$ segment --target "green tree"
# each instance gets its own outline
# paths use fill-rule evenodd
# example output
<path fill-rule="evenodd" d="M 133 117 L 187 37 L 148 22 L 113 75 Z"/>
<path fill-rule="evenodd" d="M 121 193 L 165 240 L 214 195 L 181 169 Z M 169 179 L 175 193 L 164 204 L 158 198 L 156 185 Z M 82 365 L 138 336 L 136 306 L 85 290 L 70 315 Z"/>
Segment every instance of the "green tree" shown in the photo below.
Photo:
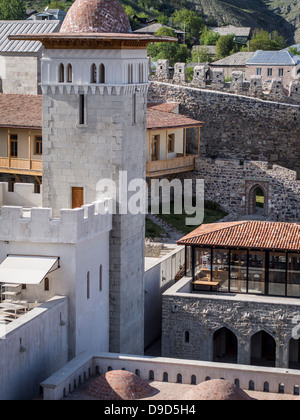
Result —
<path fill-rule="evenodd" d="M 214 32 L 210 30 L 206 25 L 200 37 L 200 45 L 216 45 L 216 44 L 220 37 L 219 33 Z"/>
<path fill-rule="evenodd" d="M 0 0 L 0 20 L 23 20 L 25 17 L 26 11 L 25 7 L 25 3 L 21 0 Z"/>
<path fill-rule="evenodd" d="M 236 51 L 237 45 L 236 47 L 235 39 L 234 41 L 235 37 L 234 35 L 228 35 L 224 36 L 221 36 L 217 42 L 216 45 L 216 58 L 219 59 L 226 57 Z"/>
<path fill-rule="evenodd" d="M 148 54 L 154 62 L 160 59 L 167 59 L 172 67 L 177 62 L 186 62 L 191 56 L 191 52 L 185 44 L 179 44 L 175 42 L 170 43 L 156 43 L 148 45 Z M 161 36 L 165 36 L 176 37 L 176 33 L 172 28 L 162 27 L 157 31 L 155 35 Z"/>
<path fill-rule="evenodd" d="M 196 14 L 193 10 L 189 10 L 185 8 L 177 10 L 173 13 L 172 17 L 173 25 L 177 27 L 186 32 L 186 41 L 191 42 L 198 41 L 200 36 L 201 31 L 204 26 L 204 22 L 202 17 Z"/>
<path fill-rule="evenodd" d="M 203 63 L 211 62 L 212 60 L 210 53 L 206 45 L 201 46 L 197 47 L 192 51 L 192 62 L 196 62 Z"/>
<path fill-rule="evenodd" d="M 299 57 L 300 53 L 300 52 L 296 46 L 294 47 L 289 47 L 289 52 L 293 55 L 298 55 Z"/>
<path fill-rule="evenodd" d="M 286 42 L 283 36 L 279 35 L 277 31 L 270 33 L 265 30 L 261 29 L 256 29 L 250 42 L 250 51 L 254 52 L 258 50 L 267 50 L 272 51 L 284 49 L 286 46 Z"/>

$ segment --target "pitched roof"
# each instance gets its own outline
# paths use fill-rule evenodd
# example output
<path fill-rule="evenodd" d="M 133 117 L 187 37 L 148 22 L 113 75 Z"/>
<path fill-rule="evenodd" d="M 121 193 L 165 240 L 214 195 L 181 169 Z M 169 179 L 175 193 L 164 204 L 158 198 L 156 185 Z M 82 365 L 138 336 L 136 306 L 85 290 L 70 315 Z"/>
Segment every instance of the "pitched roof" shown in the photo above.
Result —
<path fill-rule="evenodd" d="M 237 36 L 245 37 L 249 37 L 251 32 L 251 27 L 237 27 L 230 25 L 222 27 L 214 27 L 210 28 L 212 31 L 220 34 L 220 36 L 224 36 L 233 34 Z"/>
<path fill-rule="evenodd" d="M 253 249 L 300 251 L 300 223 L 271 222 L 255 221 L 238 221 L 240 222 L 219 223 L 202 225 L 198 228 L 177 242 L 178 244 L 185 245 L 216 246 L 223 247 Z"/>
<path fill-rule="evenodd" d="M 245 66 L 246 64 L 250 59 L 254 53 L 252 52 L 239 52 L 232 55 L 219 60 L 209 64 L 211 65 L 209 66 Z"/>
<path fill-rule="evenodd" d="M 277 51 L 266 51 L 258 50 L 251 57 L 246 64 L 249 65 L 296 65 L 300 63 L 300 56 L 296 56 L 285 50 Z"/>
<path fill-rule="evenodd" d="M 8 94 L 0 94 L 0 127 L 23 128 L 42 129 L 42 95 L 30 95 Z"/>
<path fill-rule="evenodd" d="M 11 35 L 18 34 L 46 34 L 58 32 L 62 23 L 58 20 L 44 21 L 27 20 L 22 21 L 0 21 L 0 53 L 35 53 L 39 52 L 42 48 L 42 44 L 40 42 L 32 41 L 11 41 L 7 38 Z"/>
<path fill-rule="evenodd" d="M 147 130 L 156 130 L 172 128 L 188 128 L 201 126 L 203 123 L 199 121 L 190 118 L 183 115 L 172 112 L 167 112 L 151 108 L 148 108 L 147 113 Z"/>
<path fill-rule="evenodd" d="M 170 112 L 174 112 L 179 107 L 180 103 L 174 102 L 166 103 L 148 102 L 147 107 L 153 109 L 161 111 Z"/>
<path fill-rule="evenodd" d="M 159 23 L 155 23 L 147 26 L 145 26 L 134 31 L 134 32 L 146 34 L 155 34 L 159 29 L 164 28 L 168 28 L 173 29 L 173 31 L 177 34 L 184 34 L 184 32 Z"/>

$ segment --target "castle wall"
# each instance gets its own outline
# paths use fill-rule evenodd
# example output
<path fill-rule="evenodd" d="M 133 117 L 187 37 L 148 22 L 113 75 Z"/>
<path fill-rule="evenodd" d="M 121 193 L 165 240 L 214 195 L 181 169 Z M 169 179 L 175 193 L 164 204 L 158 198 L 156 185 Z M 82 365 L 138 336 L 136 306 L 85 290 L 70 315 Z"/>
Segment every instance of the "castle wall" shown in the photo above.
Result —
<path fill-rule="evenodd" d="M 227 211 L 238 216 L 251 214 L 253 204 L 252 202 L 251 192 L 255 186 L 259 186 L 265 193 L 265 215 L 271 220 L 287 221 L 291 222 L 300 220 L 300 181 L 297 180 L 296 172 L 277 165 L 270 166 L 265 162 L 243 161 L 231 159 L 226 160 L 222 159 L 211 160 L 211 159 L 200 158 L 196 160 L 196 171 L 194 177 L 205 180 L 205 200 L 210 200 L 218 203 Z"/>
<path fill-rule="evenodd" d="M 201 144 L 200 155 L 204 157 L 227 159 L 235 159 L 268 161 L 295 170 L 300 170 L 299 158 L 300 154 L 299 137 L 300 107 L 296 105 L 291 105 L 275 102 L 265 101 L 240 95 L 183 86 L 176 86 L 168 83 L 152 82 L 149 89 L 149 101 L 175 101 L 181 103 L 180 112 L 205 123 L 201 130 Z"/>
<path fill-rule="evenodd" d="M 2 79 L 2 92 L 6 94 L 31 94 L 36 95 L 41 93 L 41 89 L 39 85 L 41 78 L 41 71 L 40 56 L 23 56 L 15 56 L 17 55 L 10 56 L 8 55 L 2 58 L 3 63 L 2 68 L 0 68 Z"/>
<path fill-rule="evenodd" d="M 37 207 L 42 207 L 42 195 L 34 192 L 34 184 L 17 184 L 19 183 L 14 184 L 14 192 L 8 192 L 8 182 L 0 182 L 0 206 L 23 206 L 28 208 Z"/>
<path fill-rule="evenodd" d="M 39 396 L 40 392 L 39 384 L 48 376 L 65 365 L 68 361 L 68 301 L 66 297 L 56 296 L 52 299 L 26 314 L 6 327 L 1 326 L 0 349 L 1 354 L 0 365 L 0 396 L 1 400 L 31 400 Z"/>
<path fill-rule="evenodd" d="M 25 213 L 23 207 L 2 207 L 0 218 L 0 228 L 2 244 L 0 248 L 0 259 L 1 263 L 8 255 L 21 255 L 52 256 L 59 257 L 60 268 L 48 274 L 50 287 L 49 291 L 44 289 L 44 282 L 36 286 L 27 286 L 26 290 L 22 290 L 22 298 L 40 302 L 56 295 L 67 296 L 69 303 L 68 355 L 69 359 L 84 351 L 91 349 L 102 349 L 109 350 L 109 295 L 110 284 L 109 280 L 110 234 L 112 227 L 112 215 L 104 213 L 104 203 L 100 203 L 73 210 L 61 210 L 60 219 L 51 217 L 51 209 L 37 208 Z M 102 266 L 102 284 L 100 290 L 100 266 Z M 20 284 L 23 278 L 19 278 Z M 95 313 L 94 307 L 98 307 Z"/>
<path fill-rule="evenodd" d="M 258 332 L 264 330 L 272 336 L 276 343 L 276 367 L 289 368 L 289 346 L 295 326 L 294 318 L 299 314 L 300 301 L 296 299 L 282 299 L 269 297 L 233 295 L 224 296 L 215 294 L 188 293 L 185 286 L 190 283 L 190 279 L 184 278 L 166 292 L 163 296 L 162 349 L 162 356 L 196 360 L 213 361 L 213 340 L 215 332 L 224 327 L 229 329 L 236 335 L 238 343 L 238 364 L 249 365 L 251 360 L 251 337 Z M 187 330 L 189 334 L 189 343 L 185 343 L 184 337 Z"/>

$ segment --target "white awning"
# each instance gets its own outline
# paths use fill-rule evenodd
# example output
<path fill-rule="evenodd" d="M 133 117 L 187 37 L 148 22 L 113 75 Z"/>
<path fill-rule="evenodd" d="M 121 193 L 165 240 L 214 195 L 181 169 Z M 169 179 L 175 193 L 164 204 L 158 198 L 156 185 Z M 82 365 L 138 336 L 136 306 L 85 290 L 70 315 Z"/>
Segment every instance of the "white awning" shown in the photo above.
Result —
<path fill-rule="evenodd" d="M 27 256 L 8 255 L 5 259 L 0 265 L 0 283 L 19 284 L 35 285 L 40 284 L 47 275 L 54 267 L 58 263 L 59 257 Z"/>

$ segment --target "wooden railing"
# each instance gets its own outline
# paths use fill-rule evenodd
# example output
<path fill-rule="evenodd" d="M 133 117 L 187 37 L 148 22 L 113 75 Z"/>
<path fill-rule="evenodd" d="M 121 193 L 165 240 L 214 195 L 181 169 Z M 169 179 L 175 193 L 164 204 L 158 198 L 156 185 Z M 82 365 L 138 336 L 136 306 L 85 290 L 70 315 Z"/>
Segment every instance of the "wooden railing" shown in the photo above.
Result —
<path fill-rule="evenodd" d="M 31 172 L 42 172 L 42 160 L 36 160 L 22 159 L 16 158 L 0 157 L 0 171 L 4 169 L 7 171 L 8 170 L 17 171 L 21 171 L 25 173 L 26 171 Z"/>
<path fill-rule="evenodd" d="M 176 173 L 180 173 L 196 169 L 195 168 L 195 161 L 196 155 L 179 157 L 171 159 L 166 160 L 162 160 L 147 162 L 146 167 L 146 176 L 156 176 L 172 174 Z"/>

